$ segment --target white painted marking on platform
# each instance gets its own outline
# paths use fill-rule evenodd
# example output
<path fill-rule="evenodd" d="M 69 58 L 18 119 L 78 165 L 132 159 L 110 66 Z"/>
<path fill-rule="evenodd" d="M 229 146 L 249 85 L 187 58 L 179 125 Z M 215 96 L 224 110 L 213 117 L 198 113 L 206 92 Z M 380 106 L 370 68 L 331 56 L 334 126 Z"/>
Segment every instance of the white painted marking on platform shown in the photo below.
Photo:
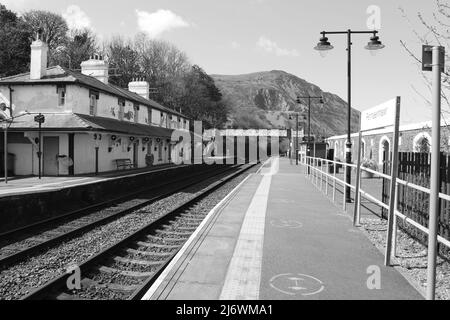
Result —
<path fill-rule="evenodd" d="M 264 167 L 261 172 L 263 177 L 259 185 L 247 210 L 241 229 L 230 265 L 228 269 L 225 281 L 220 297 L 221 300 L 257 300 L 259 297 L 262 263 L 264 232 L 266 211 L 272 176 L 278 171 L 279 165 L 279 158 L 271 158 L 271 163 L 270 168 Z"/>
<path fill-rule="evenodd" d="M 308 296 L 317 294 L 323 291 L 325 287 L 322 281 L 312 276 L 298 273 L 299 274 L 290 273 L 273 276 L 270 280 L 270 286 L 277 291 L 287 295 L 295 296 L 296 295 Z"/>
<path fill-rule="evenodd" d="M 270 223 L 273 227 L 280 228 L 295 229 L 300 228 L 304 225 L 301 222 L 293 220 L 275 219 L 277 220 L 271 220 Z"/>

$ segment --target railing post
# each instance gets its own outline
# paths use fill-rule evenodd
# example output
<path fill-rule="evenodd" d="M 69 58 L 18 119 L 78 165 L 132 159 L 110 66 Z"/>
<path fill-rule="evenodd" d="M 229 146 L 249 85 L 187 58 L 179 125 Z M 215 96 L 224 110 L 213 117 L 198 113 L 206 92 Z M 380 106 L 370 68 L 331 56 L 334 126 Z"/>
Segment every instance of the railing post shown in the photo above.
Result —
<path fill-rule="evenodd" d="M 333 203 L 335 202 L 336 188 L 336 169 L 337 167 L 336 162 L 333 162 Z"/>
<path fill-rule="evenodd" d="M 359 132 L 358 145 L 357 161 L 356 174 L 356 182 L 355 195 L 354 210 L 353 225 L 355 226 L 359 226 L 360 218 L 360 189 L 361 161 L 361 151 L 362 135 L 362 131 Z"/>
<path fill-rule="evenodd" d="M 346 212 L 346 190 L 345 192 L 347 185 L 346 187 L 345 180 L 344 178 L 343 187 L 343 211 Z M 344 177 L 348 176 L 347 175 L 347 172 L 348 168 L 346 164 L 344 164 L 345 169 L 344 170 Z"/>
<path fill-rule="evenodd" d="M 399 185 L 397 182 L 395 189 L 395 198 L 394 211 L 393 230 L 393 254 L 396 258 L 397 256 L 397 241 L 398 223 L 398 218 L 396 214 L 396 213 L 398 210 L 398 199 Z"/>
<path fill-rule="evenodd" d="M 322 191 L 323 183 L 323 164 L 321 160 L 320 163 L 320 167 L 319 165 L 320 169 L 319 167 L 320 173 L 320 191 Z M 317 161 L 319 161 L 318 159 Z"/>
<path fill-rule="evenodd" d="M 317 188 L 318 186 L 318 160 L 317 158 L 315 159 L 316 163 L 315 167 L 316 171 L 315 174 L 316 172 L 316 184 L 315 182 Z"/>
<path fill-rule="evenodd" d="M 325 177 L 326 181 L 325 192 L 328 197 L 328 177 L 329 171 L 328 173 L 329 169 L 328 171 L 329 165 L 328 161 L 327 159 L 325 163 L 326 163 L 325 169 L 326 171 Z"/>
<path fill-rule="evenodd" d="M 385 264 L 386 266 L 390 266 L 391 262 L 392 247 L 393 229 L 393 224 L 395 217 L 395 198 L 396 182 L 398 171 L 398 164 L 399 132 L 400 105 L 400 97 L 397 97 L 396 102 L 395 117 L 394 134 L 393 141 L 394 143 L 392 157 L 392 164 L 391 171 L 389 204 L 388 219 L 388 224 L 386 241 Z"/>

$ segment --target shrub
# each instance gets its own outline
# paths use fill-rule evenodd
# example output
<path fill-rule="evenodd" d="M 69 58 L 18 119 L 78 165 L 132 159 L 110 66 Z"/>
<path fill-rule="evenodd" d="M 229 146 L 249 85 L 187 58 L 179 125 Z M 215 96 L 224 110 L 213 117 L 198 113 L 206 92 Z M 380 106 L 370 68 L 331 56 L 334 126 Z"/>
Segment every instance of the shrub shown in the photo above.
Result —
<path fill-rule="evenodd" d="M 374 161 L 376 160 L 370 159 L 363 159 L 362 163 L 361 161 L 361 166 L 365 168 L 372 169 L 370 170 L 378 171 L 378 164 Z"/>

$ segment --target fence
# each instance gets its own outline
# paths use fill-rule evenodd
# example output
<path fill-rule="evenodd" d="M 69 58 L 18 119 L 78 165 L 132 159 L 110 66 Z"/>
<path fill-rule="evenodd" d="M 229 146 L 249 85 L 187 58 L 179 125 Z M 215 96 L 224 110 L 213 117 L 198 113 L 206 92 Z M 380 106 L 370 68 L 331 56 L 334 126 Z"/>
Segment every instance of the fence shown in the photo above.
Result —
<path fill-rule="evenodd" d="M 388 222 L 385 259 L 385 265 L 391 265 L 391 254 L 396 255 L 397 233 L 400 224 L 429 236 L 430 232 L 424 220 L 420 221 L 411 216 L 400 212 L 403 208 L 398 204 L 402 202 L 404 207 L 411 205 L 410 200 L 406 197 L 399 199 L 400 195 L 400 189 L 406 190 L 405 194 L 415 194 L 422 193 L 429 197 L 431 189 L 403 179 L 394 175 L 390 176 L 385 173 L 379 172 L 359 166 L 330 160 L 311 157 L 305 157 L 305 161 L 301 163 L 305 168 L 305 172 L 312 181 L 315 186 L 328 195 L 330 185 L 331 185 L 334 202 L 336 198 L 336 189 L 338 184 L 343 188 L 343 209 L 346 210 L 345 187 L 349 187 L 355 193 L 355 201 L 353 221 L 354 225 L 360 225 L 361 196 L 389 211 L 389 216 L 393 218 Z M 360 171 L 365 171 L 388 180 L 390 182 L 395 180 L 395 188 L 392 189 L 394 197 L 394 201 L 389 201 L 389 205 L 371 195 L 360 188 Z M 356 186 L 351 185 L 336 177 L 336 166 L 341 166 L 345 168 L 345 172 L 348 170 L 356 169 L 357 173 Z M 427 266 L 433 270 L 432 275 L 428 274 L 427 279 L 428 286 L 427 291 L 430 287 L 434 291 L 436 279 L 436 265 Z M 450 240 L 439 233 L 436 240 L 448 249 L 450 248 Z M 450 201 L 450 195 L 439 192 L 438 196 L 442 207 L 443 200 L 447 206 Z M 435 250 L 428 250 L 428 262 L 435 253 Z M 330 165 L 333 167 L 332 174 L 328 170 Z M 448 226 L 448 213 L 445 220 Z M 426 165 L 421 168 L 425 171 Z M 434 292 L 431 297 L 434 299 Z M 325 191 L 323 186 L 325 182 Z"/>
<path fill-rule="evenodd" d="M 398 178 L 409 183 L 424 187 L 429 189 L 430 183 L 430 164 L 431 158 L 428 153 L 400 152 L 399 159 Z M 424 227 L 428 227 L 429 203 L 429 194 L 418 190 L 414 188 L 409 188 L 404 185 L 399 185 L 397 208 L 401 213 L 419 223 Z M 444 238 L 450 241 L 450 203 L 441 197 L 440 202 L 438 234 Z M 450 156 L 441 152 L 440 167 L 440 192 L 447 195 L 450 194 Z M 390 180 L 383 178 L 382 197 L 383 203 L 389 203 L 389 194 Z M 426 245 L 427 239 L 426 235 L 414 229 L 410 229 L 405 226 L 405 230 L 417 239 L 422 243 Z M 389 164 L 387 161 L 382 172 L 389 174 Z M 387 210 L 383 208 L 381 213 L 384 219 L 387 215 Z"/>

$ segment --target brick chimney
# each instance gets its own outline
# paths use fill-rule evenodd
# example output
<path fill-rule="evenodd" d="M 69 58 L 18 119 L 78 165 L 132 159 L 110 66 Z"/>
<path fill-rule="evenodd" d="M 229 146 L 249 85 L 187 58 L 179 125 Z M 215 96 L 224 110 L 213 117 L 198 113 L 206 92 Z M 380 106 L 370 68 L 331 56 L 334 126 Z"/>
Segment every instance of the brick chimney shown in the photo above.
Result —
<path fill-rule="evenodd" d="M 128 84 L 128 90 L 131 92 L 133 92 L 141 96 L 146 99 L 149 99 L 149 83 L 147 82 L 142 78 L 143 79 L 133 79 L 133 81 Z"/>
<path fill-rule="evenodd" d="M 109 73 L 108 68 L 109 70 L 109 64 L 105 61 L 101 55 L 95 54 L 89 60 L 81 62 L 81 73 L 88 76 L 91 76 L 106 84 L 108 83 Z"/>
<path fill-rule="evenodd" d="M 31 51 L 30 74 L 30 80 L 38 80 L 43 78 L 46 74 L 47 66 L 47 62 L 48 48 L 47 44 L 40 39 L 41 35 L 41 32 L 38 32 L 36 40 L 32 42 L 31 47 Z"/>

